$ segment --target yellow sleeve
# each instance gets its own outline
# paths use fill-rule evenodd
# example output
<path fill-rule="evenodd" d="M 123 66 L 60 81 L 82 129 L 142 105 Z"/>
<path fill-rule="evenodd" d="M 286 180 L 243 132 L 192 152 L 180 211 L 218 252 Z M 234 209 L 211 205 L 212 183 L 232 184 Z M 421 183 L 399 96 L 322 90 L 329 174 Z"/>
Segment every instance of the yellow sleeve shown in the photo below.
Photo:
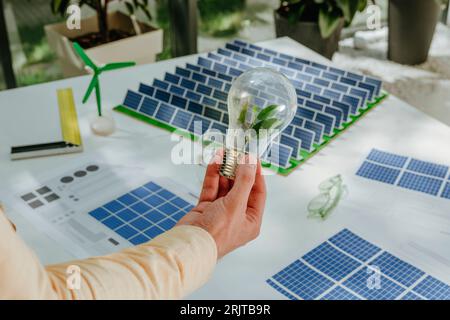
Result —
<path fill-rule="evenodd" d="M 147 243 L 106 256 L 93 258 L 43 267 L 35 255 L 18 236 L 0 208 L 0 299 L 176 299 L 181 298 L 194 291 L 206 282 L 213 271 L 217 258 L 217 248 L 214 240 L 208 232 L 198 227 L 190 226 L 178 226 Z M 80 271 L 80 289 L 69 289 L 66 282 L 68 276 L 67 268 L 72 265 L 77 266 Z"/>

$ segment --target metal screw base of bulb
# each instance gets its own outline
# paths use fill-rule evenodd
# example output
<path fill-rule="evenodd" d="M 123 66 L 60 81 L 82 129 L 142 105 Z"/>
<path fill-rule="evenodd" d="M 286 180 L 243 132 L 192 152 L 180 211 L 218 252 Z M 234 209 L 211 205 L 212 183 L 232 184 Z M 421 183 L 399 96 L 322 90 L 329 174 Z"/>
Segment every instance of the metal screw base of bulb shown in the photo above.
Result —
<path fill-rule="evenodd" d="M 224 151 L 223 160 L 219 170 L 220 175 L 221 175 L 229 179 L 234 179 L 237 166 L 238 162 L 239 152 L 235 150 L 231 149 L 225 149 Z"/>

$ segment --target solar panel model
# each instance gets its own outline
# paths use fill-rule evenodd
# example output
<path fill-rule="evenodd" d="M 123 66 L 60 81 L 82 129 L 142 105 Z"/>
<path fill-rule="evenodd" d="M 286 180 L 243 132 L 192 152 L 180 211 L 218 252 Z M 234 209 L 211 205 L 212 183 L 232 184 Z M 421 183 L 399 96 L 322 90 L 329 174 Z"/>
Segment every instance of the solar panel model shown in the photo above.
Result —
<path fill-rule="evenodd" d="M 137 90 L 128 90 L 122 104 L 114 109 L 167 130 L 178 132 L 194 139 L 199 137 L 209 130 L 214 129 L 225 134 L 228 126 L 227 97 L 233 80 L 245 71 L 255 67 L 269 67 L 282 73 L 290 79 L 296 89 L 298 106 L 296 114 L 291 124 L 281 134 L 279 140 L 273 144 L 263 159 L 263 165 L 271 167 L 281 174 L 288 174 L 300 164 L 308 159 L 367 112 L 380 103 L 386 96 L 381 90 L 382 85 L 381 80 L 269 50 L 240 40 L 227 43 L 224 48 L 199 56 L 196 64 L 187 63 L 184 67 L 177 66 L 174 72 L 167 72 L 163 79 L 154 79 L 152 84 L 141 83 Z M 259 91 L 254 103 L 262 108 L 268 105 L 272 96 L 269 88 Z"/>

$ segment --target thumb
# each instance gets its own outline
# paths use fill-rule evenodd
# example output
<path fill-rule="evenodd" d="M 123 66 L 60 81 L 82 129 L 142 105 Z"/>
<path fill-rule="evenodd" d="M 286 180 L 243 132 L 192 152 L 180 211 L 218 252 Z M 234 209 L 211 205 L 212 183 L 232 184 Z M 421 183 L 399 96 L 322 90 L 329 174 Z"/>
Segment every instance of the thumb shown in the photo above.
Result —
<path fill-rule="evenodd" d="M 256 159 L 255 161 L 247 156 L 244 163 L 238 165 L 237 167 L 236 174 L 233 186 L 229 193 L 227 195 L 228 200 L 235 205 L 244 204 L 242 205 L 247 206 L 248 199 L 253 186 L 255 182 L 256 170 L 257 168 L 256 163 Z"/>

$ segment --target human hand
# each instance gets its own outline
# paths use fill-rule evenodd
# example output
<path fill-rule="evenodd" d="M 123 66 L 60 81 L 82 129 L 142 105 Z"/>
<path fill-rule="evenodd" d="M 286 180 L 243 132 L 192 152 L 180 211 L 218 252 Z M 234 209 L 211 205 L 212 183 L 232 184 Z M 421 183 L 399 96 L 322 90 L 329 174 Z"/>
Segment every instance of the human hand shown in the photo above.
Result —
<path fill-rule="evenodd" d="M 233 181 L 219 175 L 219 168 L 222 158 L 219 153 L 207 168 L 201 194 L 197 206 L 194 208 L 179 221 L 177 225 L 192 225 L 200 227 L 209 232 L 216 242 L 219 258 L 254 239 L 259 235 L 265 205 L 266 189 L 263 174 L 262 176 L 260 163 L 254 164 L 247 159 L 244 163 L 238 165 L 235 180 Z"/>

